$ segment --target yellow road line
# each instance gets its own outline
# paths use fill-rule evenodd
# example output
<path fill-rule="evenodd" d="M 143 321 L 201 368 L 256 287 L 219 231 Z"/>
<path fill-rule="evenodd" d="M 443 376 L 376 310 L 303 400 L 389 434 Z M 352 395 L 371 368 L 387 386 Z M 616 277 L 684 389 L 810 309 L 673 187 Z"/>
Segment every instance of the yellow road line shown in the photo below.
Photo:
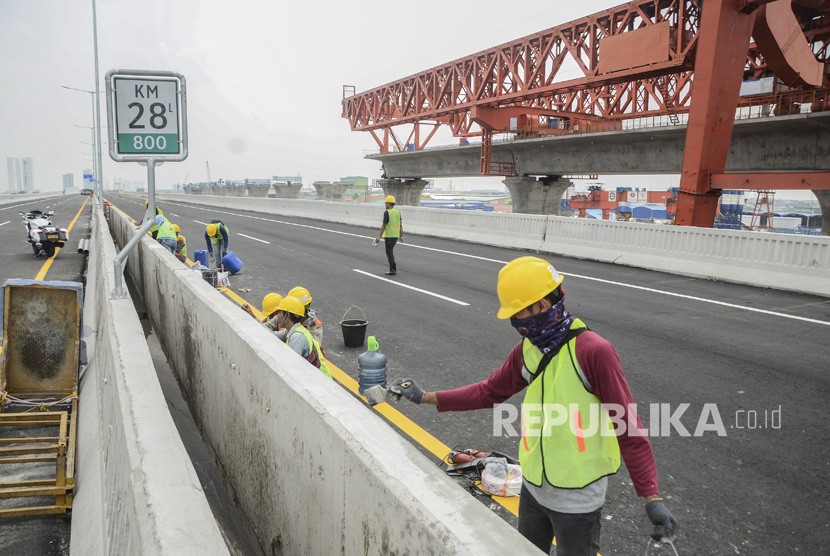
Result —
<path fill-rule="evenodd" d="M 63 248 L 57 247 L 54 254 L 45 261 L 35 278 L 35 280 L 43 280 L 43 279 L 54 261 L 55 258 L 61 250 Z M 90 198 L 91 197 L 87 197 L 76 215 L 67 228 L 67 237 L 75 224 Z"/>

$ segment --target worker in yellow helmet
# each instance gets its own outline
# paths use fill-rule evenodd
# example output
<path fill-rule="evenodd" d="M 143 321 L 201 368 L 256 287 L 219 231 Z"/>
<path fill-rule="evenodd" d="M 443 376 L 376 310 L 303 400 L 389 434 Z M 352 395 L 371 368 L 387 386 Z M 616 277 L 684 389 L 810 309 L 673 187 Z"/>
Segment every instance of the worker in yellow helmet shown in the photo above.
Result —
<path fill-rule="evenodd" d="M 526 389 L 521 408 L 519 455 L 523 480 L 520 497 L 518 531 L 547 554 L 555 534 L 558 554 L 597 555 L 601 521 L 600 514 L 605 501 L 608 477 L 616 473 L 623 458 L 637 494 L 644 499 L 646 515 L 654 526 L 653 539 L 675 541 L 679 524 L 659 497 L 656 463 L 651 445 L 632 407 L 636 407 L 615 348 L 564 308 L 563 276 L 546 260 L 527 256 L 512 260 L 498 274 L 497 290 L 500 306 L 496 317 L 508 320 L 522 338 L 502 365 L 489 377 L 474 384 L 450 390 L 426 392 L 410 378 L 396 380 L 388 387 L 389 398 L 436 405 L 439 411 L 458 411 L 494 407 Z M 609 417 L 609 410 L 614 409 L 614 423 Z"/>
<path fill-rule="evenodd" d="M 287 345 L 313 365 L 329 378 L 332 376 L 323 357 L 319 343 L 313 338 L 308 330 L 301 323 L 305 311 L 302 301 L 292 296 L 287 296 L 279 303 L 277 316 L 280 325 L 287 330 L 285 341 Z"/>
<path fill-rule="evenodd" d="M 378 245 L 381 238 L 383 238 L 385 243 L 385 249 L 390 271 L 385 272 L 386 275 L 396 275 L 397 269 L 393 251 L 398 241 L 403 242 L 403 230 L 400 211 L 395 208 L 396 200 L 393 195 L 387 195 L 385 199 L 386 210 L 384 213 L 382 225 L 379 233 L 373 242 L 374 246 Z"/>
<path fill-rule="evenodd" d="M 323 326 L 323 322 L 319 319 L 315 309 L 311 308 L 312 297 L 308 289 L 302 286 L 296 286 L 289 291 L 286 295 L 295 297 L 303 303 L 305 311 L 302 323 L 318 343 L 322 345 Z"/>
<path fill-rule="evenodd" d="M 220 220 L 216 219 L 211 221 L 206 227 L 205 238 L 210 259 L 210 264 L 211 268 L 219 268 L 222 258 L 227 254 L 229 239 L 229 228 Z"/>
<path fill-rule="evenodd" d="M 280 326 L 277 318 L 278 308 L 284 297 L 277 292 L 271 292 L 263 296 L 262 305 L 260 322 L 271 331 L 276 333 L 284 330 Z M 249 304 L 242 305 L 242 309 L 255 318 L 257 318 Z M 284 337 L 279 338 L 284 341 Z"/>
<path fill-rule="evenodd" d="M 173 224 L 173 229 L 176 235 L 176 242 L 175 255 L 181 262 L 186 263 L 188 251 L 187 250 L 186 238 L 181 232 L 179 224 Z"/>

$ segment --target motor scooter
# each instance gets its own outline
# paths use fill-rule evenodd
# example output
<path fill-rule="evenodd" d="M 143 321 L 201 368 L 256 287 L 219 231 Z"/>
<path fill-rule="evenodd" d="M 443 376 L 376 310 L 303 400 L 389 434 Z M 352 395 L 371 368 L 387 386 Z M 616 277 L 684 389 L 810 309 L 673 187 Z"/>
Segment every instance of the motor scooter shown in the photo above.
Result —
<path fill-rule="evenodd" d="M 57 248 L 62 248 L 68 240 L 68 233 L 66 229 L 55 226 L 50 217 L 54 215 L 54 211 L 43 212 L 39 210 L 33 210 L 26 213 L 18 212 L 23 218 L 23 224 L 27 232 L 27 241 L 30 245 L 35 256 L 45 255 L 49 257 L 53 256 Z"/>

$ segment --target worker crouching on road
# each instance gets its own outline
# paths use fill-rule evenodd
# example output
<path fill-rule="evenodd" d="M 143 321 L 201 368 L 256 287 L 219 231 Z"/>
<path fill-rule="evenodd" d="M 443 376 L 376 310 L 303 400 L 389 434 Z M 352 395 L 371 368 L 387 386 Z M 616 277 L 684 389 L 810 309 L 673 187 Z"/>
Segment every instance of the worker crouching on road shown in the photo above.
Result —
<path fill-rule="evenodd" d="M 312 337 L 310 333 L 301 323 L 304 318 L 304 306 L 300 300 L 292 296 L 286 296 L 280 303 L 278 307 L 278 324 L 287 330 L 285 341 L 287 345 L 317 368 L 325 375 L 331 379 L 331 373 L 322 357 L 322 351 L 318 342 Z"/>
<path fill-rule="evenodd" d="M 176 235 L 176 247 L 174 253 L 177 259 L 186 264 L 187 256 L 187 252 L 186 237 L 180 233 L 180 226 L 177 224 L 173 224 L 173 228 Z"/>
<path fill-rule="evenodd" d="M 219 268 L 222 258 L 227 254 L 229 241 L 229 228 L 219 220 L 212 220 L 206 227 L 205 238 L 210 260 L 210 264 L 211 268 Z"/>
<path fill-rule="evenodd" d="M 151 231 L 152 237 L 158 241 L 165 248 L 172 253 L 175 253 L 177 244 L 176 233 L 173 227 L 174 225 L 162 215 L 157 215 L 155 218 L 155 225 Z"/>
<path fill-rule="evenodd" d="M 322 346 L 323 322 L 319 319 L 315 310 L 311 308 L 312 296 L 307 288 L 300 286 L 296 286 L 289 291 L 287 295 L 295 297 L 303 303 L 305 311 L 302 323 L 305 328 L 309 331 L 314 339 Z"/>
<path fill-rule="evenodd" d="M 644 498 L 646 514 L 655 527 L 653 538 L 675 540 L 678 523 L 659 498 L 656 464 L 648 438 L 629 429 L 617 431 L 607 418 L 607 411 L 599 404 L 615 404 L 615 408 L 630 408 L 634 402 L 616 351 L 613 346 L 565 309 L 564 302 L 563 277 L 544 259 L 520 256 L 499 271 L 497 288 L 500 305 L 497 318 L 507 319 L 522 337 L 503 364 L 488 378 L 477 383 L 447 391 L 425 392 L 411 379 L 400 379 L 389 385 L 390 397 L 437 405 L 438 411 L 458 411 L 493 407 L 526 388 L 521 410 L 523 429 L 518 451 L 524 480 L 519 505 L 519 531 L 545 553 L 549 552 L 552 540 L 556 538 L 558 556 L 593 555 L 599 550 L 600 514 L 605 501 L 608 476 L 617 473 L 621 454 L 638 495 Z M 600 426 L 590 427 L 590 415 L 603 418 Z M 566 408 L 556 419 L 547 409 Z M 629 423 L 629 415 L 616 415 L 617 422 Z M 636 417 L 637 426 L 642 429 L 641 421 Z"/>

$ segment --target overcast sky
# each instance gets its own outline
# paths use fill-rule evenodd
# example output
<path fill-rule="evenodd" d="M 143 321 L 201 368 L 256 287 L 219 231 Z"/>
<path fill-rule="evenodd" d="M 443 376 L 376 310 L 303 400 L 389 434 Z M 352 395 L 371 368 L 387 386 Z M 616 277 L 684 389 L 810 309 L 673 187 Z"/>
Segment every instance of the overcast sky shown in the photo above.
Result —
<path fill-rule="evenodd" d="M 621 3 L 616 1 L 580 0 L 530 0 L 459 2 L 427 0 L 394 3 L 384 0 L 279 2 L 263 0 L 97 0 L 100 86 L 105 89 L 104 74 L 111 69 L 169 70 L 183 74 L 187 81 L 190 156 L 185 162 L 167 163 L 156 170 L 157 185 L 163 189 L 177 182 L 206 180 L 206 162 L 210 162 L 211 179 L 265 178 L 274 175 L 302 175 L 305 184 L 353 175 L 380 178 L 380 165 L 363 157 L 378 150 L 369 133 L 352 132 L 341 114 L 342 85 L 355 85 L 358 92 Z M 65 90 L 62 85 L 93 91 L 94 79 L 91 0 L 0 0 L 0 74 L 5 78 L 0 93 L 0 191 L 7 191 L 6 157 L 33 157 L 36 187 L 46 191 L 61 188 L 61 174 L 73 172 L 77 188 L 83 168 L 92 166 L 91 131 L 73 125 L 92 126 L 90 94 Z M 628 185 L 660 189 L 678 184 L 679 176 L 601 176 L 607 186 Z M 146 179 L 146 170 L 137 164 L 111 161 L 105 142 L 103 152 L 103 178 Z M 454 188 L 500 187 L 498 178 L 453 179 Z M 102 94 L 101 112 L 104 125 L 106 108 Z"/>

